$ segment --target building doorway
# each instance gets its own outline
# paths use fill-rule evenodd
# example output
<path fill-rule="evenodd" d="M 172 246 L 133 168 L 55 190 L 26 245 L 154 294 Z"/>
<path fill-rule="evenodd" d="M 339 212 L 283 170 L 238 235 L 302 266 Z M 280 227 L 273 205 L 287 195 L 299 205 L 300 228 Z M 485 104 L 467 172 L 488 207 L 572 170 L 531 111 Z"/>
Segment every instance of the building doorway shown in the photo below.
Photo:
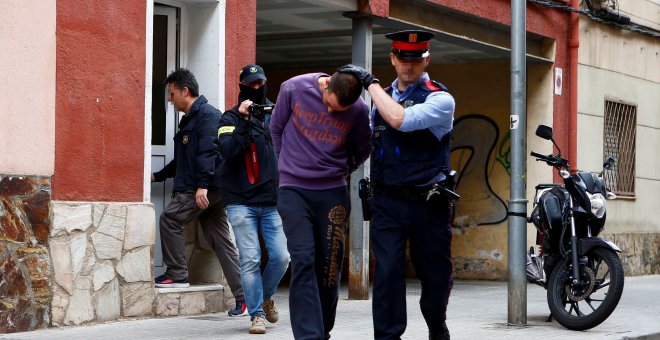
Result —
<path fill-rule="evenodd" d="M 167 76 L 176 68 L 177 42 L 178 33 L 177 26 L 177 10 L 172 7 L 155 5 L 154 9 L 153 22 L 153 50 L 151 108 L 152 106 L 151 168 L 152 172 L 158 171 L 172 160 L 174 152 L 173 138 L 175 134 L 179 117 L 172 104 L 167 102 L 165 83 Z M 164 182 L 151 183 L 151 200 L 158 219 L 166 204 L 170 201 L 173 183 L 170 178 Z M 154 247 L 154 266 L 156 276 L 163 274 L 166 268 L 164 267 L 159 232 L 159 228 L 156 228 L 156 239 Z"/>

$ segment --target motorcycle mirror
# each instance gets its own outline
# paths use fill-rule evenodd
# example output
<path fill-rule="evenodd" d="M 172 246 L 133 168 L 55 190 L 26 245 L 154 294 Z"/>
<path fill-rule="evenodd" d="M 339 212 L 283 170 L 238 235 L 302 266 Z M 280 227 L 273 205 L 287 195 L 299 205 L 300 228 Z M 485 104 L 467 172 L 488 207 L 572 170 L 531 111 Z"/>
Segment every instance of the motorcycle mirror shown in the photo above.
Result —
<path fill-rule="evenodd" d="M 544 125 L 539 125 L 536 131 L 536 135 L 544 139 L 548 140 L 552 140 L 553 138 L 552 128 L 548 126 Z"/>
<path fill-rule="evenodd" d="M 561 151 L 559 147 L 556 143 L 553 137 L 553 134 L 552 129 L 550 126 L 542 125 L 542 124 L 538 126 L 536 131 L 536 135 L 544 139 L 552 141 L 559 153 L 557 154 L 561 155 Z"/>
<path fill-rule="evenodd" d="M 611 156 L 607 156 L 607 157 L 604 162 L 603 167 L 604 170 L 611 168 L 615 163 L 615 159 Z"/>

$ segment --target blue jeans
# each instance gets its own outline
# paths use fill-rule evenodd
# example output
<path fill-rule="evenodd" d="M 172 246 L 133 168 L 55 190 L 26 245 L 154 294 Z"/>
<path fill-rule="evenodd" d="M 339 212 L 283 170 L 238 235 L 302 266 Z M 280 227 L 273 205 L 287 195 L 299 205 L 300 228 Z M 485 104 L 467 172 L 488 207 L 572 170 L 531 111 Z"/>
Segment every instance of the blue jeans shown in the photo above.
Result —
<path fill-rule="evenodd" d="M 233 228 L 239 253 L 241 278 L 248 311 L 252 319 L 258 315 L 265 315 L 262 306 L 264 301 L 271 298 L 276 292 L 278 284 L 286 272 L 289 262 L 289 254 L 287 250 L 287 241 L 283 230 L 282 221 L 275 206 L 251 206 L 235 204 L 226 205 L 228 218 Z M 259 238 L 260 231 L 268 254 L 268 262 L 262 274 L 260 270 L 261 258 L 261 250 Z"/>

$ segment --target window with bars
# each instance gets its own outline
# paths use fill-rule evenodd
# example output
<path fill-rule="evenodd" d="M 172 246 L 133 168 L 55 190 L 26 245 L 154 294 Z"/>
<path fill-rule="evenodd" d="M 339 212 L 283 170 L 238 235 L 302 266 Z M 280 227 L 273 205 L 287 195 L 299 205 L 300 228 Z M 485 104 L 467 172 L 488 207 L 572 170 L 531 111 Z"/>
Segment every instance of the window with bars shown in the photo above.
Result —
<path fill-rule="evenodd" d="M 605 107 L 604 134 L 604 149 L 605 157 L 612 156 L 616 161 L 614 166 L 605 172 L 604 176 L 608 184 L 609 189 L 619 196 L 630 197 L 634 197 L 635 181 L 635 154 L 636 132 L 636 106 L 613 101 L 605 100 Z"/>

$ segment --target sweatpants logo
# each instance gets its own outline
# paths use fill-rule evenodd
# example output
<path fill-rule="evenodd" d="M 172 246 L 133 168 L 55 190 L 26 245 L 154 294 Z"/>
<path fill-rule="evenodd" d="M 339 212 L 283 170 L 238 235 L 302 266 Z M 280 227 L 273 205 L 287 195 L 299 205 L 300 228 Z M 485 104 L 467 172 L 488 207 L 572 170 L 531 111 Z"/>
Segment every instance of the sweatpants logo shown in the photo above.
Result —
<path fill-rule="evenodd" d="M 330 211 L 328 215 L 328 218 L 331 223 L 336 224 L 343 224 L 346 219 L 347 214 L 346 209 L 344 206 L 334 206 Z"/>
<path fill-rule="evenodd" d="M 329 258 L 326 258 L 324 271 L 325 275 L 323 281 L 324 287 L 333 287 L 337 285 L 338 278 L 342 263 L 345 233 L 345 224 L 347 216 L 347 209 L 343 206 L 335 206 L 330 211 L 328 215 L 328 219 L 331 223 L 327 227 L 326 243 L 329 251 L 325 254 L 329 254 Z"/>

